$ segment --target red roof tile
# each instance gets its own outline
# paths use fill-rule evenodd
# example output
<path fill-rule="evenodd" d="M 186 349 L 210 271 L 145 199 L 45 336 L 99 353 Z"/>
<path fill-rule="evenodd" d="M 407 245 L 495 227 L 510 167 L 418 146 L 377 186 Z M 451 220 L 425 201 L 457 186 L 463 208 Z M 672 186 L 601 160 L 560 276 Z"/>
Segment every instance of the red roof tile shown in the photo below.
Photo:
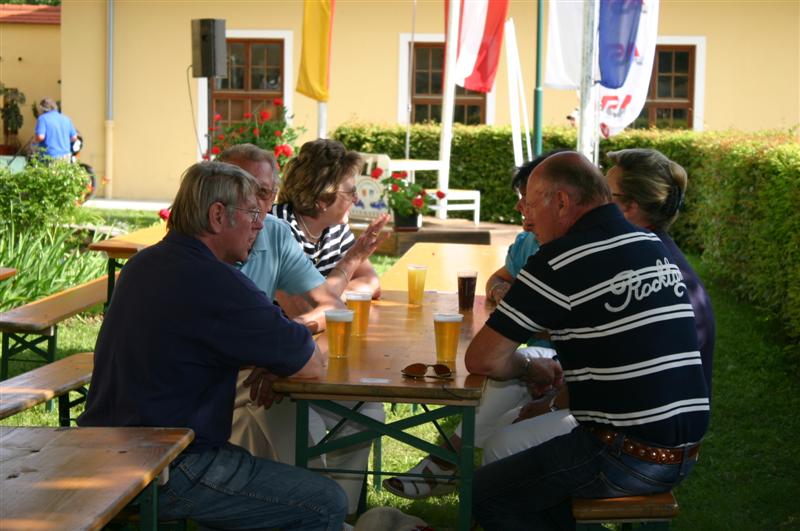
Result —
<path fill-rule="evenodd" d="M 60 25 L 61 6 L 35 5 L 24 5 L 0 4 L 0 23 L 50 24 Z"/>

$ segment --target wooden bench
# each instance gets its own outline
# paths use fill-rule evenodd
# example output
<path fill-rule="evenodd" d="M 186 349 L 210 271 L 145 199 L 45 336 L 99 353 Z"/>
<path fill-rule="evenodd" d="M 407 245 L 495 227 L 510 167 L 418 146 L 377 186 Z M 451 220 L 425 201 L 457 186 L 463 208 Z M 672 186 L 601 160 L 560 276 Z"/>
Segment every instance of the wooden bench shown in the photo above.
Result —
<path fill-rule="evenodd" d="M 86 386 L 90 380 L 93 368 L 93 352 L 76 354 L 24 373 L 0 383 L 0 420 L 57 397 L 59 402 L 59 425 L 70 426 L 70 409 L 86 400 Z M 69 399 L 69 391 L 77 391 L 81 396 L 73 401 Z"/>
<path fill-rule="evenodd" d="M 54 362 L 57 342 L 57 325 L 64 320 L 107 300 L 107 277 L 104 276 L 81 285 L 49 296 L 45 298 L 5 312 L 0 315 L 0 331 L 3 335 L 2 340 L 2 363 L 0 367 L 0 380 L 5 380 L 9 373 L 9 361 L 15 358 L 19 361 L 28 362 L 35 362 L 35 360 L 19 359 L 19 354 L 30 351 L 39 356 L 47 363 Z M 40 345 L 46 344 L 45 349 Z"/>
<path fill-rule="evenodd" d="M 579 529 L 603 529 L 601 523 L 618 523 L 622 525 L 622 529 L 630 529 L 634 523 L 640 524 L 636 529 L 668 529 L 670 521 L 678 515 L 679 509 L 677 501 L 671 492 L 651 495 L 601 499 L 573 498 L 572 503 L 572 512 Z"/>

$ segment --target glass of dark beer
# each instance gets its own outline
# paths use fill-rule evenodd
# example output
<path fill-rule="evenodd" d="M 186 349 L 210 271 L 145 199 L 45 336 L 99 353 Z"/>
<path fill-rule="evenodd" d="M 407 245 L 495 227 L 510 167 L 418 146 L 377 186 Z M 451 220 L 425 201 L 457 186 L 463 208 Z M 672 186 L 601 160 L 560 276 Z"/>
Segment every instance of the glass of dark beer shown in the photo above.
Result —
<path fill-rule="evenodd" d="M 458 277 L 458 290 L 459 310 L 470 310 L 473 308 L 477 277 L 477 271 L 461 271 L 457 273 Z"/>

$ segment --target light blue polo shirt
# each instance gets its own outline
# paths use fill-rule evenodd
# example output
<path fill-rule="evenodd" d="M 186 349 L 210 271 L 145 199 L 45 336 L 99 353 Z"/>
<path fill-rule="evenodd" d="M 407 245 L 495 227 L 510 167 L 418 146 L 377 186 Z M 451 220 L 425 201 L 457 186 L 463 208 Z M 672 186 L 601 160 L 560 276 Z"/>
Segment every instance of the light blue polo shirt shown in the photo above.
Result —
<path fill-rule="evenodd" d="M 274 299 L 275 291 L 279 289 L 293 295 L 302 294 L 322 284 L 325 280 L 295 240 L 288 225 L 272 215 L 267 215 L 264 221 L 264 227 L 257 236 L 246 262 L 240 266 L 241 271 L 254 282 L 259 289 L 264 291 L 268 298 Z"/>
<path fill-rule="evenodd" d="M 517 236 L 515 240 L 509 248 L 506 258 L 505 265 L 512 277 L 516 278 L 519 273 L 526 263 L 529 257 L 538 251 L 539 245 L 534 235 L 529 232 L 522 232 Z"/>

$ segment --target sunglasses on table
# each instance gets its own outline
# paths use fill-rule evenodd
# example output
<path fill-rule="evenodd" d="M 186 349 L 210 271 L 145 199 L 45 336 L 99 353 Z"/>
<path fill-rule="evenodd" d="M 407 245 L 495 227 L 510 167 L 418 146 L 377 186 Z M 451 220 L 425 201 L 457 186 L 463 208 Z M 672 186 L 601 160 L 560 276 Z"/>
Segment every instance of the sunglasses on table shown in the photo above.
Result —
<path fill-rule="evenodd" d="M 453 379 L 453 374 L 451 370 L 447 365 L 441 364 L 434 364 L 414 363 L 409 365 L 401 370 L 402 375 L 406 377 L 419 379 L 427 377 L 442 379 Z M 428 373 L 429 368 L 433 368 L 433 374 Z"/>

